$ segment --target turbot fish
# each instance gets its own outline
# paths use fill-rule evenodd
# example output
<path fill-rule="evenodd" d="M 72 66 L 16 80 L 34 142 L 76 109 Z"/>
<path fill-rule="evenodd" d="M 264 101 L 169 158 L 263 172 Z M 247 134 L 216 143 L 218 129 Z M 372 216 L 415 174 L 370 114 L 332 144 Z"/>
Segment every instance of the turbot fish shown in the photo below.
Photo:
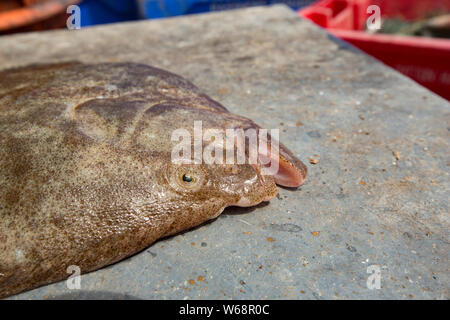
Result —
<path fill-rule="evenodd" d="M 163 70 L 142 64 L 128 63 L 85 64 L 76 62 L 36 65 L 0 71 L 0 297 L 4 297 L 67 278 L 68 266 L 78 266 L 83 274 L 117 262 L 144 249 L 161 237 L 169 236 L 201 224 L 216 217 L 228 206 L 253 206 L 273 198 L 277 192 L 277 185 L 296 187 L 302 184 L 308 168 L 280 142 L 276 159 L 269 153 L 260 153 L 258 159 L 266 159 L 255 163 L 181 163 L 173 161 L 173 132 L 182 128 L 194 134 L 193 123 L 200 120 L 203 130 L 211 128 L 261 131 L 260 127 L 250 119 L 232 114 L 226 108 L 203 93 L 190 82 L 179 76 Z M 267 165 L 267 158 L 279 167 L 274 174 L 264 174 L 261 169 Z M 243 155 L 250 157 L 247 148 Z"/>

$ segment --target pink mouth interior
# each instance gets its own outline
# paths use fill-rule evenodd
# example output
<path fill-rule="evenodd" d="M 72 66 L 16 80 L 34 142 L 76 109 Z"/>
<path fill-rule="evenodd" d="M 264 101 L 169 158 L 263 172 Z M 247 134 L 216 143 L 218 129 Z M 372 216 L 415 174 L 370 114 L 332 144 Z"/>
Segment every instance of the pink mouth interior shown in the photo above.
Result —
<path fill-rule="evenodd" d="M 270 139 L 265 141 L 267 147 L 263 153 L 258 147 L 258 156 L 260 164 L 271 168 L 273 164 L 278 164 L 278 170 L 274 177 L 276 184 L 287 187 L 298 187 L 304 183 L 307 173 L 307 167 L 298 159 L 283 145 L 279 142 L 279 152 L 272 152 L 270 146 Z M 239 134 L 236 138 L 235 143 L 242 142 Z"/>
<path fill-rule="evenodd" d="M 288 187 L 297 187 L 303 184 L 305 178 L 302 172 L 293 165 L 280 157 L 279 168 L 277 173 L 275 176 L 275 182 L 280 185 Z"/>
<path fill-rule="evenodd" d="M 287 187 L 297 187 L 303 184 L 304 180 L 305 182 L 307 168 L 301 161 L 297 159 L 291 161 L 287 160 L 293 157 L 281 148 L 279 156 L 277 153 L 273 153 L 268 150 L 268 154 L 265 155 L 259 152 L 259 158 L 261 162 L 266 164 L 267 166 L 271 165 L 274 161 L 278 162 L 278 171 L 274 176 L 275 182 L 279 185 Z M 279 147 L 284 148 L 283 145 Z"/>

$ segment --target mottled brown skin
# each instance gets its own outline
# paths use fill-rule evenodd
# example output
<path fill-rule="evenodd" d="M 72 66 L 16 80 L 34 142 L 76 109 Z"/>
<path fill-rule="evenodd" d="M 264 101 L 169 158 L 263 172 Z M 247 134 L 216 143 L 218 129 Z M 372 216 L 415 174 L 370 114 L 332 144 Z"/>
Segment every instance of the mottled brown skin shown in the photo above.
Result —
<path fill-rule="evenodd" d="M 77 265 L 85 273 L 116 262 L 145 248 L 159 238 L 191 228 L 219 215 L 227 205 L 242 205 L 242 198 L 246 199 L 245 205 L 255 205 L 276 195 L 275 176 L 260 176 L 258 167 L 247 165 L 172 165 L 170 137 L 172 130 L 182 127 L 191 130 L 194 120 L 203 120 L 203 128 L 259 128 L 251 120 L 231 114 L 225 108 L 202 93 L 187 80 L 162 70 L 143 65 L 128 63 L 85 65 L 79 62 L 50 65 L 39 65 L 0 72 L 0 297 L 5 297 L 19 292 L 66 278 L 68 265 Z M 299 185 L 306 176 L 306 167 L 282 146 L 280 160 L 281 167 L 295 173 L 293 177 L 294 185 Z M 185 172 L 195 177 L 195 184 L 186 183 L 179 179 Z"/>

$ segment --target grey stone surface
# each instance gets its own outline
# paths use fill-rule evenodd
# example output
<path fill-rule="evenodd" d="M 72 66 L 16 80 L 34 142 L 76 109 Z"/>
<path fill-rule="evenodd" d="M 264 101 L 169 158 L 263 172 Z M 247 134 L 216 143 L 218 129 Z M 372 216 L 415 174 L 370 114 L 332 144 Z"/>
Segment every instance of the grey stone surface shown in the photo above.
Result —
<path fill-rule="evenodd" d="M 81 290 L 68 290 L 64 281 L 17 295 L 9 299 L 99 298 L 226 299 L 256 298 L 311 299 L 449 298 L 449 159 L 450 104 L 413 82 L 306 21 L 300 19 L 285 6 L 274 6 L 160 20 L 107 25 L 75 31 L 57 31 L 0 37 L 0 69 L 28 64 L 73 60 L 88 62 L 117 61 L 141 62 L 163 68 L 186 77 L 235 113 L 250 117 L 265 128 L 281 128 L 280 139 L 306 163 L 310 157 L 320 160 L 316 165 L 309 164 L 309 175 L 306 184 L 297 190 L 280 189 L 279 195 L 269 203 L 253 208 L 229 208 L 216 220 L 190 231 L 159 241 L 139 254 L 112 266 L 81 276 Z M 366 282 L 369 276 L 367 267 L 378 264 L 381 271 L 381 289 L 368 289 Z"/>

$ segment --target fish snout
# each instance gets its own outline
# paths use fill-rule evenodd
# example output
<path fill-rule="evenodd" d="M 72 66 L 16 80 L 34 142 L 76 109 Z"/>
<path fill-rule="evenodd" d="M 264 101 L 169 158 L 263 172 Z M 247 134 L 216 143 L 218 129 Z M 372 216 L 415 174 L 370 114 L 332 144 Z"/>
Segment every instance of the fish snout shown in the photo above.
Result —
<path fill-rule="evenodd" d="M 262 175 L 259 167 L 255 165 L 253 168 L 255 169 L 257 176 L 257 181 L 254 190 L 244 193 L 236 203 L 231 205 L 242 207 L 248 207 L 256 205 L 262 202 L 266 202 L 271 200 L 277 195 L 278 191 L 274 177 L 270 175 Z"/>
<path fill-rule="evenodd" d="M 268 148 L 266 152 L 259 152 L 259 160 L 267 167 L 272 167 L 277 169 L 272 172 L 276 184 L 287 187 L 297 187 L 303 184 L 306 178 L 307 173 L 307 169 L 306 165 L 294 156 L 285 146 L 280 143 L 279 148 L 273 149 Z"/>

